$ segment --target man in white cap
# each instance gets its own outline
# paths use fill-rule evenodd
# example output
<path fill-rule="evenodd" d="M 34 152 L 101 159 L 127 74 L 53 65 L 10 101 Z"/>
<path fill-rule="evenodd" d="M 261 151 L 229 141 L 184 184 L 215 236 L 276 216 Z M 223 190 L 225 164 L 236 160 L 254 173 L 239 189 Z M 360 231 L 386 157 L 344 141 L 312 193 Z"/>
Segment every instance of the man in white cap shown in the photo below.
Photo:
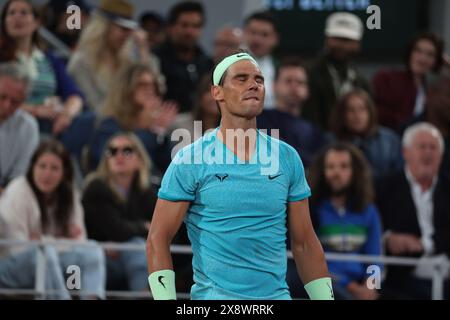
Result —
<path fill-rule="evenodd" d="M 351 63 L 353 57 L 359 53 L 363 34 L 363 24 L 357 16 L 351 13 L 343 12 L 332 13 L 327 19 L 325 30 L 325 52 L 309 70 L 310 92 L 310 98 L 306 103 L 303 109 L 303 116 L 318 125 L 325 130 L 329 130 L 329 115 L 337 100 L 342 96 L 354 88 L 361 88 L 369 91 L 369 83 L 358 71 Z"/>
<path fill-rule="evenodd" d="M 184 219 L 186 224 L 193 254 L 194 284 L 191 290 L 191 299 L 229 300 L 234 299 L 291 299 L 286 281 L 286 220 L 289 219 L 292 250 L 300 276 L 311 299 L 333 299 L 332 287 L 322 248 L 312 228 L 308 204 L 310 193 L 301 160 L 295 149 L 283 142 L 265 135 L 256 129 L 256 118 L 263 110 L 265 87 L 261 70 L 254 58 L 245 52 L 240 52 L 224 58 L 214 69 L 211 93 L 222 114 L 220 126 L 177 153 L 163 178 L 147 241 L 147 251 L 150 276 L 149 281 L 154 299 L 176 299 L 175 278 L 170 251 L 170 243 Z M 264 171 L 262 156 L 269 142 L 271 153 L 277 155 L 272 160 L 278 164 L 274 170 Z"/>

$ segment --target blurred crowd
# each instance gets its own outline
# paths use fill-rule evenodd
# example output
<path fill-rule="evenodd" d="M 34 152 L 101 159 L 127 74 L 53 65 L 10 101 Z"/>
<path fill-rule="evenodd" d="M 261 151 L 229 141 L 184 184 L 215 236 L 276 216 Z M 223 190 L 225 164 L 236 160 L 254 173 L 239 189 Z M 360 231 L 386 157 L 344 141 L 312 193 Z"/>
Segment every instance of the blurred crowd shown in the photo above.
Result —
<path fill-rule="evenodd" d="M 206 18 L 201 2 L 182 1 L 173 6 L 166 17 L 152 11 L 144 12 L 136 22 L 134 6 L 126 0 L 102 0 L 97 8 L 83 1 L 50 1 L 39 9 L 26 0 L 9 0 L 1 9 L 0 26 L 0 238 L 14 240 L 70 239 L 89 244 L 78 247 L 0 246 L 0 288 L 34 288 L 37 254 L 43 249 L 48 258 L 45 285 L 55 299 L 70 298 L 65 282 L 65 271 L 68 265 L 79 265 L 83 273 L 81 290 L 82 298 L 104 299 L 106 290 L 127 290 L 148 292 L 146 256 L 143 251 L 101 250 L 97 242 L 145 243 L 161 179 L 175 151 L 184 145 L 171 139 L 173 131 L 182 127 L 198 138 L 206 131 L 220 125 L 220 112 L 210 93 L 212 69 L 221 59 L 241 48 L 247 49 L 257 61 L 265 77 L 266 98 L 263 112 L 257 119 L 258 129 L 279 130 L 279 137 L 297 150 L 305 166 L 312 191 L 310 207 L 315 230 L 326 252 L 427 258 L 450 255 L 450 65 L 441 36 L 427 31 L 411 35 L 410 45 L 405 49 L 402 67 L 384 66 L 369 80 L 356 66 L 355 60 L 360 52 L 364 33 L 363 22 L 353 13 L 335 12 L 328 17 L 324 26 L 325 39 L 322 50 L 309 62 L 296 55 L 275 56 L 280 38 L 276 17 L 269 11 L 255 12 L 245 18 L 241 26 L 226 25 L 216 32 L 211 56 L 199 45 Z M 366 285 L 368 263 L 329 261 L 328 266 L 334 282 L 336 297 L 340 299 L 430 299 L 434 270 L 424 263 L 414 267 L 379 265 L 383 275 L 381 290 L 371 289 Z M 189 256 L 174 257 L 178 291 L 188 292 L 192 283 L 192 268 Z M 288 266 L 287 278 L 293 297 L 306 297 L 292 260 Z M 68 30 L 66 7 L 75 3 L 81 10 L 81 30 Z M 69 56 L 62 55 L 38 35 L 43 26 L 68 49 Z M 176 244 L 190 244 L 183 227 L 174 239 Z M 450 283 L 447 272 L 444 284 L 445 298 L 450 298 Z M 194 121 L 201 121 L 201 127 L 194 125 Z"/>

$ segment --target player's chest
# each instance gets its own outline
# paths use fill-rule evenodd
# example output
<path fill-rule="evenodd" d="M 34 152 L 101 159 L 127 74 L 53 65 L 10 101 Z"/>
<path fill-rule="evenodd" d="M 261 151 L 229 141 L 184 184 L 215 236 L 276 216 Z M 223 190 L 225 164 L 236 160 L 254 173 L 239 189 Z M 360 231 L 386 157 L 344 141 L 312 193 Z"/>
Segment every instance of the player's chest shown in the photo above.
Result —
<path fill-rule="evenodd" d="M 277 173 L 269 175 L 262 175 L 258 166 L 219 166 L 208 169 L 199 181 L 197 192 L 197 199 L 204 205 L 237 210 L 250 209 L 253 211 L 267 211 L 271 212 L 283 210 L 285 208 L 289 191 L 289 178 L 281 168 Z"/>

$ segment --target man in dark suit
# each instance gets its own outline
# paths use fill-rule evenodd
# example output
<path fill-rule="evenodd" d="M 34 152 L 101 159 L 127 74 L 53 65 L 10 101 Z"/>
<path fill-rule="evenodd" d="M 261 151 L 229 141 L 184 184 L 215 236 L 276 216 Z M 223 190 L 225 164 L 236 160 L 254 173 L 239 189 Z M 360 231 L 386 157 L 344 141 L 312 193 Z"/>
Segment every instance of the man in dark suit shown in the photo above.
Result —
<path fill-rule="evenodd" d="M 422 122 L 409 127 L 405 132 L 403 138 L 403 154 L 405 161 L 404 171 L 386 179 L 381 183 L 378 194 L 377 201 L 384 225 L 386 250 L 389 255 L 415 257 L 425 257 L 429 258 L 441 255 L 449 257 L 450 253 L 450 181 L 439 173 L 444 147 L 442 135 L 436 127 L 428 123 Z M 431 279 L 436 271 L 429 265 L 424 264 L 416 267 L 389 266 L 384 288 L 386 292 L 398 298 L 423 299 L 430 299 L 432 286 Z M 445 291 L 444 295 L 448 297 L 450 292 L 450 282 L 447 275 L 444 285 Z"/>

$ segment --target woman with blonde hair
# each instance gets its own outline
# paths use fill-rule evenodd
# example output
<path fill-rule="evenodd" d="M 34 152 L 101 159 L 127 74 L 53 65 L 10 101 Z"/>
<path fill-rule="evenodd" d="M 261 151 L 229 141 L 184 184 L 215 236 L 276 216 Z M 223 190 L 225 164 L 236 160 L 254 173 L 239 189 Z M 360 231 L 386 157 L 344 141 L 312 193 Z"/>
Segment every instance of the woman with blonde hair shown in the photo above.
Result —
<path fill-rule="evenodd" d="M 88 235 L 93 239 L 100 241 L 144 244 L 153 211 L 157 198 L 156 193 L 150 184 L 149 174 L 151 164 L 144 147 L 137 137 L 131 133 L 122 132 L 113 136 L 108 142 L 97 170 L 88 177 L 82 201 L 85 212 L 85 218 Z M 114 289 L 123 284 L 132 291 L 148 290 L 147 281 L 147 265 L 144 251 L 107 251 L 108 287 Z"/>
<path fill-rule="evenodd" d="M 68 70 L 86 97 L 89 107 L 97 113 L 102 105 L 114 74 L 126 63 L 135 62 L 144 62 L 154 69 L 159 81 L 164 82 L 159 70 L 159 62 L 156 56 L 150 53 L 148 49 L 146 32 L 137 28 L 137 24 L 132 20 L 134 8 L 127 0 L 103 0 L 98 8 L 91 16 L 87 25 L 83 31 L 76 49 L 68 64 Z"/>
<path fill-rule="evenodd" d="M 102 109 L 103 119 L 94 133 L 90 144 L 90 168 L 95 168 L 99 162 L 107 140 L 116 133 L 122 131 L 131 131 L 137 135 L 151 158 L 157 170 L 163 172 L 170 162 L 171 144 L 166 134 L 169 127 L 175 120 L 177 113 L 177 108 L 174 102 L 162 102 L 163 89 L 158 81 L 155 71 L 146 64 L 134 63 L 122 67 L 117 74 L 110 88 Z"/>

